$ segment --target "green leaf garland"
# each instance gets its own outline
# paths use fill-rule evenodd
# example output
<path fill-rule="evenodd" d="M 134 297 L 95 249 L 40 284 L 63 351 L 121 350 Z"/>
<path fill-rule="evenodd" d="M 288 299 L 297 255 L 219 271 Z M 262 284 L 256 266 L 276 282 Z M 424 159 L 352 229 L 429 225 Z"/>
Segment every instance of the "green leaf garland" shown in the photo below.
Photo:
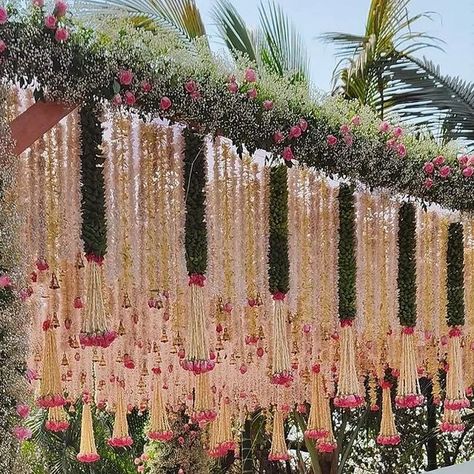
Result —
<path fill-rule="evenodd" d="M 287 168 L 284 164 L 270 168 L 270 175 L 269 216 L 269 289 L 272 294 L 281 293 L 286 294 L 289 289 L 288 222 L 288 198 L 287 175 Z"/>
<path fill-rule="evenodd" d="M 463 230 L 463 225 L 458 222 L 449 224 L 448 232 L 447 253 L 447 321 L 449 326 L 457 326 L 464 325 L 465 320 L 464 305 L 464 253 Z"/>
<path fill-rule="evenodd" d="M 107 230 L 105 212 L 105 194 L 103 168 L 104 160 L 100 147 L 102 142 L 102 127 L 95 107 L 90 103 L 81 108 L 80 114 L 81 128 L 81 151 L 82 213 L 82 237 L 86 255 L 92 255 L 99 258 L 104 257 L 107 249 Z"/>
<path fill-rule="evenodd" d="M 205 148 L 203 136 L 196 133 L 187 128 L 183 131 L 185 142 L 184 167 L 185 182 L 184 180 L 186 203 L 185 234 L 185 245 L 187 269 L 189 275 L 196 274 L 202 275 L 206 273 L 207 265 L 207 231 L 205 219 L 205 195 L 206 173 Z"/>
<path fill-rule="evenodd" d="M 407 327 L 414 327 L 416 324 L 416 213 L 414 204 L 406 202 L 400 206 L 399 213 L 398 246 L 399 251 L 398 262 L 398 270 L 397 283 L 398 287 L 399 315 L 400 325 Z"/>
<path fill-rule="evenodd" d="M 353 191 L 353 187 L 342 183 L 339 189 L 338 199 L 339 203 L 339 233 L 338 256 L 338 288 L 339 310 L 339 318 L 342 320 L 351 320 L 355 318 L 356 312 L 356 255 L 355 251 L 356 247 L 355 236 L 355 209 Z"/>

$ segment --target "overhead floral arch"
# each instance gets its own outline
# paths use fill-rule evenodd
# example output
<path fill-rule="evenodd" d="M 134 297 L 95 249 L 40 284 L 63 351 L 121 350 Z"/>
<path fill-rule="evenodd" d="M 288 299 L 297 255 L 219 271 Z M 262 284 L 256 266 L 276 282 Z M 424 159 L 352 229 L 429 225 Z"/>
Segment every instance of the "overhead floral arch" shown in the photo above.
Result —
<path fill-rule="evenodd" d="M 22 326 L 11 329 L 12 315 L 33 312 L 27 371 L 39 407 L 47 410 L 46 428 L 58 433 L 69 429 L 68 412 L 82 399 L 82 436 L 77 461 L 88 463 L 101 459 L 94 442 L 93 417 L 96 410 L 111 409 L 116 417 L 109 443 L 114 449 L 132 445 L 126 415 L 129 407 L 151 412 L 148 439 L 167 443 L 173 436 L 168 417 L 180 405 L 198 425 L 209 425 L 206 444 L 210 455 L 218 458 L 237 448 L 239 437 L 232 429 L 241 416 L 261 407 L 273 418 L 271 462 L 288 459 L 282 424 L 289 411 L 307 412 L 306 444 L 322 453 L 336 449 L 329 403 L 340 409 L 383 408 L 377 442 L 386 446 L 400 443 L 391 400 L 399 410 L 423 405 L 419 376 L 431 377 L 436 402 L 444 404 L 441 431 L 463 431 L 461 413 L 470 403 L 474 373 L 472 369 L 474 313 L 472 277 L 474 226 L 470 212 L 474 206 L 474 158 L 414 137 L 354 104 L 335 99 L 316 104 L 305 88 L 272 76 L 260 75 L 244 59 L 232 69 L 197 42 L 191 52 L 165 36 L 135 29 L 125 23 L 105 33 L 86 29 L 71 17 L 61 1 L 51 13 L 36 5 L 26 14 L 0 8 L 0 65 L 5 99 L 2 114 L 2 182 L 6 232 L 15 251 L 5 247 L 0 283 L 6 314 L 3 334 L 19 335 Z M 12 155 L 7 123 L 33 104 L 33 99 L 79 107 L 16 159 Z M 24 395 L 10 392 L 5 405 L 8 432 L 16 404 Z M 12 378 L 22 380 L 20 366 L 14 362 Z M 439 362 L 454 369 L 439 377 Z"/>

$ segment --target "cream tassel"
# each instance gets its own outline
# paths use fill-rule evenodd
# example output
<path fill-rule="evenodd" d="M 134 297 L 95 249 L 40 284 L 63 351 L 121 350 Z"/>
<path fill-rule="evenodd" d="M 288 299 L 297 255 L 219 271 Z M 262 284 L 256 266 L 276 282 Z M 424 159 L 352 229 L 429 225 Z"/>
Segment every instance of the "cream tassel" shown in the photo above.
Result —
<path fill-rule="evenodd" d="M 196 380 L 195 389 L 195 396 L 194 409 L 191 417 L 193 421 L 202 425 L 215 420 L 217 415 L 214 406 L 213 398 L 209 383 L 209 374 L 202 374 L 193 378 Z"/>
<path fill-rule="evenodd" d="M 165 406 L 163 400 L 161 390 L 161 379 L 157 376 L 154 382 L 153 391 L 153 395 L 151 407 L 151 418 L 150 429 L 147 435 L 151 440 L 164 442 L 172 440 L 173 433 L 170 427 Z"/>
<path fill-rule="evenodd" d="M 94 436 L 92 418 L 91 408 L 89 403 L 84 403 L 82 411 L 81 430 L 80 451 L 77 457 L 78 461 L 85 463 L 90 463 L 98 461 L 100 457 L 97 452 Z"/>
<path fill-rule="evenodd" d="M 285 461 L 289 459 L 289 455 L 286 443 L 284 432 L 284 413 L 277 408 L 279 407 L 275 407 L 273 422 L 273 428 L 271 444 L 271 449 L 268 458 L 271 461 Z"/>
<path fill-rule="evenodd" d="M 383 381 L 381 384 L 382 390 L 382 415 L 379 435 L 377 437 L 377 443 L 384 445 L 396 445 L 400 443 L 400 438 L 396 426 L 392 407 L 391 392 L 391 383 Z"/>
<path fill-rule="evenodd" d="M 129 434 L 129 430 L 127 418 L 127 411 L 125 405 L 123 389 L 118 382 L 117 389 L 115 413 L 114 426 L 112 436 L 108 441 L 108 445 L 115 447 L 127 447 L 132 445 L 133 441 Z"/>
<path fill-rule="evenodd" d="M 208 452 L 209 455 L 214 458 L 222 457 L 226 456 L 229 451 L 234 451 L 237 447 L 232 435 L 232 417 L 230 401 L 227 397 L 222 399 L 219 412 L 217 419 L 211 424 L 210 431 L 210 444 Z"/>
<path fill-rule="evenodd" d="M 55 432 L 61 432 L 66 431 L 69 427 L 69 422 L 63 407 L 57 406 L 58 407 L 49 408 L 48 413 L 48 418 L 45 424 L 45 428 L 50 431 Z"/>
<path fill-rule="evenodd" d="M 282 385 L 287 385 L 293 381 L 293 375 L 291 371 L 291 367 L 287 326 L 287 314 L 286 305 L 284 301 L 285 295 L 282 293 L 276 293 L 273 297 L 273 320 L 272 355 L 272 375 L 271 380 L 273 384 Z"/>

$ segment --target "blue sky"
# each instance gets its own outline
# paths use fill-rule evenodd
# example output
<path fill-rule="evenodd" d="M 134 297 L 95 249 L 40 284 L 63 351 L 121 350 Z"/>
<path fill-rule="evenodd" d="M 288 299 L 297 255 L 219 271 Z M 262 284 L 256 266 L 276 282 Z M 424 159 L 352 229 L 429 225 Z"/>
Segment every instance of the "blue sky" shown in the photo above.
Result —
<path fill-rule="evenodd" d="M 321 33 L 329 31 L 339 31 L 359 34 L 363 33 L 367 13 L 371 0 L 277 0 L 298 28 L 306 42 L 311 60 L 311 78 L 316 87 L 324 91 L 330 90 L 332 72 L 336 64 L 333 47 L 324 44 L 317 38 Z M 423 30 L 445 41 L 444 52 L 430 49 L 420 53 L 440 65 L 442 74 L 458 75 L 466 80 L 474 82 L 474 0 L 412 0 L 410 13 L 429 11 L 437 12 L 433 21 L 424 21 L 419 24 L 418 31 Z M 233 0 L 234 4 L 249 26 L 255 26 L 258 22 L 258 0 Z M 216 49 L 220 48 L 212 22 L 211 12 L 214 0 L 196 0 Z"/>

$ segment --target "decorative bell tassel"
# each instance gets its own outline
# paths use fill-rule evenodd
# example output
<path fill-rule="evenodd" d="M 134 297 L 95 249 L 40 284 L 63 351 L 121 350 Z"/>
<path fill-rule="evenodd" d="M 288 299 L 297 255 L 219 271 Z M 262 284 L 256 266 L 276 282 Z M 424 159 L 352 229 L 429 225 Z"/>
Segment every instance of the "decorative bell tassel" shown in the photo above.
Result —
<path fill-rule="evenodd" d="M 38 406 L 42 408 L 49 408 L 60 407 L 64 405 L 65 401 L 62 390 L 60 370 L 55 331 L 50 321 L 48 320 L 43 323 L 43 329 L 45 333 L 43 355 L 42 375 L 40 385 L 40 395 L 37 401 Z"/>
<path fill-rule="evenodd" d="M 102 266 L 103 258 L 88 254 L 87 259 L 88 262 L 86 272 L 86 301 L 83 313 L 81 327 L 81 332 L 79 336 L 81 345 L 88 347 L 93 346 L 107 348 L 116 339 L 117 335 L 115 331 L 107 329 L 107 324 L 106 315 L 103 297 L 102 280 Z"/>
<path fill-rule="evenodd" d="M 191 417 L 194 423 L 198 423 L 201 425 L 214 421 L 217 415 L 214 407 L 213 396 L 209 384 L 208 374 L 202 374 L 195 377 L 196 382 L 195 389 L 195 395 L 194 410 Z"/>
<path fill-rule="evenodd" d="M 94 436 L 92 418 L 91 408 L 89 403 L 84 403 L 82 410 L 81 428 L 80 451 L 77 457 L 78 461 L 85 463 L 92 463 L 97 461 L 101 458 L 97 452 Z"/>
<path fill-rule="evenodd" d="M 382 415 L 379 435 L 377 437 L 377 443 L 383 445 L 398 445 L 400 442 L 400 436 L 396 428 L 392 406 L 391 391 L 391 383 L 382 380 L 381 384 L 382 391 Z"/>
<path fill-rule="evenodd" d="M 45 428 L 50 431 L 55 432 L 62 432 L 66 431 L 69 427 L 69 422 L 65 411 L 63 407 L 57 406 L 58 407 L 49 408 L 48 413 L 48 418 L 45 423 Z"/>
<path fill-rule="evenodd" d="M 289 459 L 289 455 L 286 443 L 284 432 L 284 413 L 276 407 L 275 408 L 273 422 L 273 427 L 271 445 L 271 449 L 268 458 L 271 461 L 286 461 Z"/>
<path fill-rule="evenodd" d="M 172 440 L 173 433 L 170 427 L 165 406 L 163 401 L 161 383 L 161 379 L 157 376 L 154 381 L 152 402 L 151 405 L 151 416 L 150 431 L 146 434 L 150 440 L 166 442 Z"/>
<path fill-rule="evenodd" d="M 215 361 L 210 358 L 206 333 L 207 326 L 204 299 L 204 292 L 205 276 L 200 274 L 192 274 L 189 278 L 189 285 L 191 292 L 190 315 L 188 341 L 188 345 L 185 356 L 180 362 L 181 366 L 186 370 L 191 371 L 196 375 L 202 374 L 211 371 L 215 366 Z"/>
<path fill-rule="evenodd" d="M 211 424 L 210 435 L 210 440 L 208 454 L 214 458 L 225 457 L 229 451 L 235 451 L 237 446 L 232 435 L 232 416 L 230 404 L 230 399 L 226 397 L 222 399 L 218 416 L 216 420 Z"/>
<path fill-rule="evenodd" d="M 356 366 L 354 331 L 352 325 L 352 320 L 348 319 L 341 321 L 340 348 L 340 362 L 338 386 L 337 394 L 334 400 L 334 406 L 341 408 L 358 408 L 364 405 L 365 401 L 362 389 L 358 379 Z"/>
<path fill-rule="evenodd" d="M 130 447 L 133 443 L 133 439 L 129 435 L 129 430 L 127 418 L 127 411 L 125 406 L 123 389 L 118 383 L 117 390 L 115 416 L 112 437 L 108 440 L 108 444 L 113 447 Z"/>
<path fill-rule="evenodd" d="M 418 372 L 415 349 L 414 336 L 414 327 L 404 327 L 402 331 L 401 366 L 397 389 L 397 395 L 395 401 L 397 408 L 413 408 L 424 404 L 424 397 L 421 393 L 418 377 Z"/>
<path fill-rule="evenodd" d="M 273 315 L 272 360 L 272 370 L 271 383 L 279 385 L 287 385 L 293 381 L 293 375 L 291 369 L 291 365 L 289 349 L 289 344 L 287 326 L 287 314 L 285 302 L 285 294 L 276 292 L 273 296 Z"/>

